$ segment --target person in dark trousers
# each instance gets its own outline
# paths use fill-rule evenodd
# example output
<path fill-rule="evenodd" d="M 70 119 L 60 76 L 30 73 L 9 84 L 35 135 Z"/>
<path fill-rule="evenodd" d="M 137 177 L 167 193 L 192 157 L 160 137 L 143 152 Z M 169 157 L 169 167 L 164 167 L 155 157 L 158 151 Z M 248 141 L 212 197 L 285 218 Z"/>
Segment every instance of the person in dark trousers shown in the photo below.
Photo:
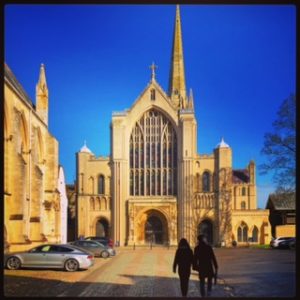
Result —
<path fill-rule="evenodd" d="M 173 265 L 173 272 L 176 273 L 176 269 L 178 264 L 178 270 L 180 281 L 181 291 L 183 297 L 187 296 L 188 289 L 189 279 L 191 272 L 191 268 L 193 264 L 193 252 L 189 245 L 188 241 L 184 238 L 182 238 L 179 242 L 177 251 L 176 252 Z"/>
<path fill-rule="evenodd" d="M 207 277 L 207 296 L 210 296 L 212 287 L 212 279 L 217 272 L 218 268 L 217 261 L 212 248 L 206 241 L 205 235 L 200 235 L 196 238 L 198 239 L 198 244 L 194 250 L 194 256 L 193 269 L 199 271 L 200 287 L 200 292 L 202 297 L 206 296 L 205 289 L 205 280 Z"/>

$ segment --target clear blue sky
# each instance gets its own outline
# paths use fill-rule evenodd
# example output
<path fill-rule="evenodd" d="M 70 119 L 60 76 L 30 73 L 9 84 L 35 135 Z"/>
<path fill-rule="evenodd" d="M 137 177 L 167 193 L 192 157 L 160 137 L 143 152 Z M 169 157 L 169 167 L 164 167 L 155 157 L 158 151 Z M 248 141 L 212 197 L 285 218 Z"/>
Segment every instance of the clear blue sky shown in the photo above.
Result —
<path fill-rule="evenodd" d="M 84 140 L 96 156 L 110 154 L 110 122 L 113 111 L 120 111 L 130 107 L 150 80 L 149 66 L 153 61 L 158 65 L 157 81 L 167 91 L 175 13 L 175 5 L 6 5 L 5 10 L 5 60 L 34 103 L 40 64 L 45 63 L 49 95 L 49 129 L 59 142 L 60 164 L 64 166 L 67 183 L 72 183 L 75 178 L 75 153 L 82 147 Z M 245 168 L 252 158 L 258 166 L 265 159 L 260 155 L 265 131 L 270 131 L 280 104 L 291 92 L 295 92 L 296 54 L 296 8 L 291 5 L 181 5 L 181 12 L 186 79 L 187 87 L 193 89 L 198 130 L 198 154 L 210 154 L 222 136 L 233 149 L 233 168 Z M 270 176 L 260 176 L 257 170 L 258 206 L 264 208 L 269 193 L 274 189 Z"/>

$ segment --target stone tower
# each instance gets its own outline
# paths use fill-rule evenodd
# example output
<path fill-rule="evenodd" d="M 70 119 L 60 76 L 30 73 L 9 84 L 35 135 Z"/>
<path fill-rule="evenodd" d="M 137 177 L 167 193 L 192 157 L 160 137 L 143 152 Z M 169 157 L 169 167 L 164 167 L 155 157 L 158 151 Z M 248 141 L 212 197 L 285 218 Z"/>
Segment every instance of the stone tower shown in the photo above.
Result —
<path fill-rule="evenodd" d="M 229 145 L 222 138 L 221 142 L 218 144 L 214 150 L 215 161 L 216 183 L 215 181 L 216 191 L 216 210 L 217 214 L 216 219 L 216 223 L 218 231 L 218 235 L 219 243 L 225 242 L 228 244 L 230 241 L 230 236 L 232 229 L 232 218 L 231 214 L 232 210 L 232 151 Z"/>
<path fill-rule="evenodd" d="M 197 136 L 197 125 L 194 113 L 194 104 L 192 91 L 188 100 L 186 92 L 186 88 L 184 66 L 183 43 L 182 40 L 181 21 L 179 5 L 177 5 L 174 32 L 171 63 L 169 83 L 169 95 L 173 104 L 178 110 L 179 125 L 178 130 L 178 207 L 178 238 L 184 237 L 190 240 L 193 238 L 193 227 L 192 223 L 193 215 L 192 209 L 193 193 L 193 159 L 197 152 L 196 146 Z"/>

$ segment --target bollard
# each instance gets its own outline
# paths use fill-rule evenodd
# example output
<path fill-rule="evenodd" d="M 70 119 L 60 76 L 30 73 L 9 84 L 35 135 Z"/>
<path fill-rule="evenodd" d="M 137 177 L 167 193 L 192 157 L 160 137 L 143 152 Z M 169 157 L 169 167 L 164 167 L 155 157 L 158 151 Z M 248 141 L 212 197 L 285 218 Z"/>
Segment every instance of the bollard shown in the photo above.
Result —
<path fill-rule="evenodd" d="M 134 242 L 133 249 L 134 251 L 135 249 L 135 244 Z"/>

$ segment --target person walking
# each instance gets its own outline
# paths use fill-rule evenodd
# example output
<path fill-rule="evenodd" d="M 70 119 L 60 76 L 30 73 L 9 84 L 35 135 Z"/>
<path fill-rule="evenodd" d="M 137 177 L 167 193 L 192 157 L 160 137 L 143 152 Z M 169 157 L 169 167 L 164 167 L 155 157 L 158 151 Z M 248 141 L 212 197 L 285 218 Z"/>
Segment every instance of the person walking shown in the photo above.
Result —
<path fill-rule="evenodd" d="M 194 256 L 193 269 L 199 271 L 200 287 L 200 292 L 202 297 L 206 296 L 205 289 L 205 280 L 207 277 L 207 296 L 210 296 L 212 287 L 212 278 L 217 274 L 218 266 L 216 258 L 212 248 L 206 241 L 205 235 L 200 235 L 196 238 L 198 239 L 198 244 L 194 250 Z"/>
<path fill-rule="evenodd" d="M 193 252 L 189 245 L 188 241 L 184 238 L 182 238 L 179 242 L 176 252 L 173 265 L 173 272 L 176 273 L 176 269 L 178 264 L 178 272 L 180 280 L 180 284 L 182 296 L 186 297 L 187 295 L 188 289 L 189 279 L 191 272 L 191 268 L 193 264 Z"/>

